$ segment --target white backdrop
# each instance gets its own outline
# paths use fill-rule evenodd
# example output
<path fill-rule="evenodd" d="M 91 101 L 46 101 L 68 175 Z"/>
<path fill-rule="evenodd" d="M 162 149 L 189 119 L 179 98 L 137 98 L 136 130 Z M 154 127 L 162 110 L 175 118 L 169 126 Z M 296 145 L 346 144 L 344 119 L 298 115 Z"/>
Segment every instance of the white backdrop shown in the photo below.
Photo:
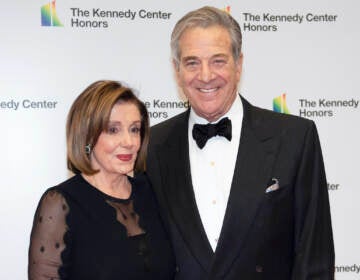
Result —
<path fill-rule="evenodd" d="M 41 7 L 48 4 L 48 0 L 23 1 L 14 0 L 3 3 L 0 12 L 0 153 L 2 157 L 0 164 L 2 183 L 0 187 L 0 206 L 1 224 L 0 239 L 1 279 L 26 279 L 28 241 L 34 212 L 40 196 L 45 189 L 66 179 L 69 175 L 66 169 L 65 132 L 65 121 L 68 110 L 75 97 L 91 82 L 101 79 L 112 79 L 124 81 L 138 92 L 141 99 L 148 102 L 152 125 L 181 112 L 183 108 L 161 107 L 159 101 L 171 102 L 180 101 L 170 62 L 169 37 L 175 22 L 188 11 L 206 5 L 228 8 L 233 16 L 240 22 L 243 30 L 244 71 L 239 91 L 252 103 L 269 109 L 273 109 L 273 99 L 285 93 L 287 107 L 291 114 L 305 116 L 315 121 L 318 127 L 323 150 L 329 186 L 336 253 L 336 280 L 360 279 L 360 227 L 357 215 L 360 211 L 360 192 L 357 181 L 360 136 L 359 127 L 360 115 L 359 56 L 360 42 L 358 17 L 359 1 L 349 0 L 288 1 L 284 0 L 202 1 L 173 1 L 57 0 L 51 24 L 63 26 L 41 26 Z M 114 10 L 119 17 L 103 17 L 111 14 Z"/>

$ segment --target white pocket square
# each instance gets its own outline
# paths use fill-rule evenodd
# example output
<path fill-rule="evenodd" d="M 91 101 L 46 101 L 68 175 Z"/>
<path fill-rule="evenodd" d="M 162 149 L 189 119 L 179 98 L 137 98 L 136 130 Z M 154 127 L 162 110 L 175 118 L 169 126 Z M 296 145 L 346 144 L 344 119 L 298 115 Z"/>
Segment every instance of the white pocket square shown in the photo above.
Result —
<path fill-rule="evenodd" d="M 265 193 L 268 193 L 279 189 L 280 188 L 279 181 L 278 179 L 274 178 L 271 179 L 271 184 L 270 186 L 266 188 Z"/>

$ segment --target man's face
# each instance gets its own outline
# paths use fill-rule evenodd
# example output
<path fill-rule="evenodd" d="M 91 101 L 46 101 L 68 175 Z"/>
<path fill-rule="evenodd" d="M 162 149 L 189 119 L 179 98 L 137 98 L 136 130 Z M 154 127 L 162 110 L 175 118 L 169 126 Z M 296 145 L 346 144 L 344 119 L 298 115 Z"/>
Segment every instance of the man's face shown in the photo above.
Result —
<path fill-rule="evenodd" d="M 232 53 L 231 42 L 229 32 L 221 26 L 213 26 L 206 28 L 197 27 L 186 29 L 181 36 L 179 41 L 180 55 L 179 69 L 175 69 L 178 84 L 182 89 L 196 113 L 210 122 L 215 121 L 225 114 L 230 108 L 237 94 L 237 85 L 240 79 L 242 67 L 242 54 L 235 62 Z"/>

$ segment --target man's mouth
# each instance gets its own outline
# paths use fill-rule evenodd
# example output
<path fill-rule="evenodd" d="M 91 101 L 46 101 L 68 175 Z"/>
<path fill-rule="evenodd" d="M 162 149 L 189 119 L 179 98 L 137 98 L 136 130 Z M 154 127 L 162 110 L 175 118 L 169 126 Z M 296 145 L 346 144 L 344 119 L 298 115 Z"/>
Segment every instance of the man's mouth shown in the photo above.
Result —
<path fill-rule="evenodd" d="M 210 89 L 203 88 L 199 88 L 198 90 L 204 93 L 211 93 L 216 91 L 220 88 L 216 87 L 214 88 L 208 88 Z"/>

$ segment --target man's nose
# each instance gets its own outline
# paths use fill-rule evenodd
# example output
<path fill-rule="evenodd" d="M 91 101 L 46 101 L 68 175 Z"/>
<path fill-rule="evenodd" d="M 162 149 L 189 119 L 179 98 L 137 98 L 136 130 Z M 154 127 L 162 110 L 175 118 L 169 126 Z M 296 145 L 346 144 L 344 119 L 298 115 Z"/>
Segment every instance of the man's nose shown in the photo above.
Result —
<path fill-rule="evenodd" d="M 209 82 L 213 77 L 213 73 L 209 65 L 205 64 L 202 64 L 199 75 L 199 79 L 204 82 Z"/>

